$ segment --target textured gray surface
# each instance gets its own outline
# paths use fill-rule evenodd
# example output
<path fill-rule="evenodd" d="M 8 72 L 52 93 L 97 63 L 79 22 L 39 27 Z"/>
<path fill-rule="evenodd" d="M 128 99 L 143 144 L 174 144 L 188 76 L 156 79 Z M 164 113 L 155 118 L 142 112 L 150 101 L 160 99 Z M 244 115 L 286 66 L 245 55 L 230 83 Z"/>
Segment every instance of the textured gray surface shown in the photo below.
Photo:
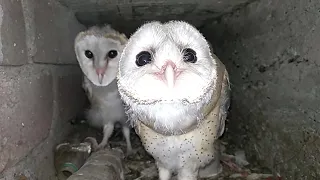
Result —
<path fill-rule="evenodd" d="M 308 180 L 319 179 L 320 175 L 319 155 L 320 151 L 320 120 L 319 106 L 320 98 L 318 94 L 320 90 L 319 67 L 320 63 L 319 58 L 320 25 L 319 20 L 320 16 L 319 11 L 320 5 L 319 1 L 277 0 L 268 0 L 254 3 L 245 8 L 230 15 L 226 16 L 202 29 L 209 39 L 216 45 L 215 49 L 218 55 L 226 65 L 230 73 L 232 86 L 233 98 L 230 117 L 229 134 L 234 143 L 245 148 L 250 156 L 263 161 L 260 162 L 274 169 L 274 173 L 279 173 L 287 179 L 292 180 Z"/>
<path fill-rule="evenodd" d="M 68 121 L 82 110 L 85 96 L 80 84 L 82 80 L 80 68 L 76 65 L 63 65 L 67 64 L 75 64 L 76 60 L 73 48 L 73 40 L 76 33 L 85 28 L 76 19 L 73 13 L 65 7 L 52 0 L 12 0 L 0 2 L 0 85 L 0 115 L 0 179 L 10 180 L 17 179 L 47 179 L 54 178 L 54 170 L 52 161 L 53 151 L 53 146 L 62 139 L 69 130 Z"/>
<path fill-rule="evenodd" d="M 27 56 L 25 39 L 26 31 L 25 33 L 23 14 L 22 7 L 20 1 L 1 1 L 0 4 L 0 49 L 1 49 L 0 54 L 0 65 L 21 65 L 27 62 Z"/>
<path fill-rule="evenodd" d="M 83 26 L 78 23 L 75 17 L 73 12 L 60 4 L 53 0 L 29 0 L 24 2 L 25 8 L 25 20 L 27 24 L 31 24 L 28 29 L 29 33 L 27 37 L 29 41 L 27 41 L 28 45 L 31 49 L 29 53 L 32 57 L 33 62 L 41 63 L 64 64 L 77 64 L 77 62 L 73 52 L 74 46 L 73 48 L 74 39 L 78 32 L 83 29 Z"/>
<path fill-rule="evenodd" d="M 1 131 L 0 136 L 2 146 L 0 146 L 0 170 L 6 169 L 2 175 L 7 180 L 12 180 L 20 176 L 26 176 L 29 180 L 40 179 L 54 179 L 53 154 L 53 149 L 55 145 L 65 138 L 70 129 L 70 125 L 69 120 L 82 110 L 85 96 L 81 88 L 81 72 L 79 68 L 75 66 L 58 67 L 46 65 L 27 65 L 22 67 L 17 67 L 13 69 L 10 67 L 0 67 L 1 84 L 4 85 L 0 90 L 2 93 L 0 99 L 3 103 L 0 110 L 1 113 L 0 122 Z M 0 180 L 2 178 L 0 173 Z"/>
<path fill-rule="evenodd" d="M 192 23 L 197 26 L 199 26 L 203 24 L 205 20 L 211 19 L 244 5 L 253 0 L 203 0 L 199 1 L 195 0 L 122 0 L 118 1 L 112 0 L 57 0 L 74 11 L 80 22 L 89 26 L 94 24 L 109 23 L 119 30 L 128 34 L 135 30 L 141 23 L 155 19 L 164 21 L 172 19 L 183 19 Z"/>
<path fill-rule="evenodd" d="M 35 146 L 48 136 L 51 124 L 53 100 L 52 85 L 52 75 L 46 69 L 35 67 L 22 67 L 24 68 L 16 67 L 0 67 L 0 82 L 1 86 L 0 90 L 1 94 L 0 96 L 1 106 L 0 112 L 1 116 L 0 121 L 1 132 L 0 137 L 2 143 L 1 148 L 0 169 L 14 165 L 16 163 L 24 156 Z"/>

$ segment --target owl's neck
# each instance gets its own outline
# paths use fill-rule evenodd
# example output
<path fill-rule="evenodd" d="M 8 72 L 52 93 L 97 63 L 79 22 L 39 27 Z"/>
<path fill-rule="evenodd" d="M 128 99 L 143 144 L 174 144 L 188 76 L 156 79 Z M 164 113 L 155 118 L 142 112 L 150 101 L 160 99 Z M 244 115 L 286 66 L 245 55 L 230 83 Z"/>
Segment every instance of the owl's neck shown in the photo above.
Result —
<path fill-rule="evenodd" d="M 177 135 L 186 133 L 192 130 L 198 126 L 203 120 L 208 113 L 206 107 L 211 104 L 212 96 L 213 92 L 211 89 L 199 102 L 195 103 L 186 104 L 182 102 L 166 103 L 162 102 L 153 104 L 146 105 L 135 103 L 129 105 L 127 112 L 130 118 L 133 123 L 140 122 L 144 124 L 158 133 L 165 135 Z"/>
<path fill-rule="evenodd" d="M 226 68 L 219 66 L 223 64 L 219 63 L 217 68 L 217 78 L 215 82 L 210 86 L 208 91 L 201 98 L 199 102 L 186 104 L 182 102 L 167 103 L 161 102 L 153 104 L 146 104 L 148 105 L 140 104 L 132 101 L 128 107 L 128 113 L 129 117 L 133 123 L 137 122 L 140 123 L 140 122 L 160 134 L 167 135 L 180 135 L 188 132 L 198 127 L 203 121 L 206 117 L 219 103 L 222 87 L 222 83 L 225 71 Z M 125 102 L 131 102 L 128 98 Z"/>

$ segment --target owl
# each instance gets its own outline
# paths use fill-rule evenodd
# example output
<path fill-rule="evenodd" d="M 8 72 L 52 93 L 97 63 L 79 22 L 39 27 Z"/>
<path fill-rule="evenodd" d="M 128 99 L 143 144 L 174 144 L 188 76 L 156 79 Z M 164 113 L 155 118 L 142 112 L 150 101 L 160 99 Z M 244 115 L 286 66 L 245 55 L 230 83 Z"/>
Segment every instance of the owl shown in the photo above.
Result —
<path fill-rule="evenodd" d="M 117 82 L 120 95 L 125 104 L 128 117 L 147 152 L 152 155 L 156 162 L 160 180 L 169 180 L 175 172 L 179 180 L 194 180 L 200 178 L 217 176 L 222 170 L 220 163 L 219 137 L 223 134 L 227 113 L 230 103 L 229 97 L 230 91 L 228 73 L 223 63 L 213 53 L 210 45 L 201 33 L 192 25 L 183 21 L 169 21 L 164 23 L 153 21 L 144 24 L 130 37 L 120 57 Z"/>
<path fill-rule="evenodd" d="M 126 140 L 127 148 L 127 152 L 130 153 L 132 149 L 130 138 L 130 127 L 127 121 L 127 117 L 125 113 L 123 103 L 118 92 L 116 75 L 117 74 L 120 56 L 128 39 L 125 35 L 116 31 L 109 24 L 102 27 L 94 26 L 85 31 L 81 32 L 76 36 L 74 45 L 76 57 L 84 76 L 83 77 L 83 88 L 87 95 L 90 102 L 90 107 L 86 112 L 86 118 L 92 127 L 103 128 L 103 138 L 100 144 L 95 144 L 94 149 L 98 150 L 105 147 L 108 143 L 108 141 L 113 132 L 116 123 L 120 123 L 122 126 L 122 131 Z"/>

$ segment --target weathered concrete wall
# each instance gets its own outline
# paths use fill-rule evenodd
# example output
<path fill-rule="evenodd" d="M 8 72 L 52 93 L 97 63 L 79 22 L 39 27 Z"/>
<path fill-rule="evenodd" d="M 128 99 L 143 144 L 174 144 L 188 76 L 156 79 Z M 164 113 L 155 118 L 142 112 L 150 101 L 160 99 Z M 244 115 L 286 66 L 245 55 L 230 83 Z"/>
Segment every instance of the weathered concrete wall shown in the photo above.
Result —
<path fill-rule="evenodd" d="M 233 93 L 233 102 L 230 117 L 229 132 L 234 142 L 247 150 L 250 156 L 261 160 L 262 163 L 272 168 L 275 173 L 279 173 L 289 180 L 313 180 L 320 179 L 320 112 L 319 108 L 320 76 L 320 62 L 319 58 L 320 54 L 320 2 L 315 0 L 306 1 L 292 0 L 265 0 L 255 2 L 243 9 L 235 12 L 216 21 L 210 25 L 205 26 L 202 30 L 207 37 L 216 45 L 215 49 L 217 54 L 226 65 L 230 73 Z"/>
<path fill-rule="evenodd" d="M 139 26 L 146 21 L 155 20 L 160 20 L 165 21 L 173 19 L 185 20 L 197 26 L 201 25 L 205 22 L 227 12 L 230 12 L 239 7 L 243 6 L 249 2 L 254 0 L 203 0 L 130 0 L 97 0 L 93 1 L 83 0 L 57 0 L 74 11 L 80 22 L 88 26 L 98 24 L 109 23 L 119 30 L 130 35 Z"/>
<path fill-rule="evenodd" d="M 81 86 L 81 72 L 77 64 L 73 49 L 73 40 L 75 35 L 85 27 L 80 25 L 71 11 L 54 1 L 48 0 L 6 0 L 0 2 L 0 115 L 0 180 L 25 179 L 53 179 L 54 172 L 53 163 L 53 147 L 64 135 L 69 130 L 68 121 L 83 107 L 84 95 Z"/>

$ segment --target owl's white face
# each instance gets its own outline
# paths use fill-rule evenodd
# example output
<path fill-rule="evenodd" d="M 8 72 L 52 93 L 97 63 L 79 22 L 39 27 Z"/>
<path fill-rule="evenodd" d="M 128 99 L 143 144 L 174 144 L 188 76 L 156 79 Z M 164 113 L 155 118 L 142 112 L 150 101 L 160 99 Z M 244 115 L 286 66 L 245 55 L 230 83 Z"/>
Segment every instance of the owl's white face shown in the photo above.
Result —
<path fill-rule="evenodd" d="M 172 21 L 162 24 L 158 22 L 153 22 L 145 24 L 132 35 L 127 44 L 121 56 L 118 76 L 119 80 L 119 89 L 131 98 L 147 104 L 154 102 L 182 102 L 180 101 L 193 102 L 198 101 L 212 83 L 215 77 L 215 62 L 211 54 L 209 46 L 207 42 L 200 32 L 188 23 L 180 21 Z"/>
<path fill-rule="evenodd" d="M 159 22 L 151 22 L 144 25 L 137 30 L 130 38 L 120 58 L 118 76 L 118 88 L 122 99 L 127 105 L 127 113 L 132 122 L 141 121 L 159 133 L 179 134 L 188 131 L 203 119 L 203 109 L 211 100 L 217 77 L 216 55 L 211 54 L 209 45 L 205 39 L 198 30 L 186 22 L 178 21 L 171 21 L 163 24 Z"/>
<path fill-rule="evenodd" d="M 83 72 L 92 83 L 97 86 L 106 86 L 112 82 L 116 78 L 120 56 L 123 50 L 124 46 L 121 42 L 111 38 L 107 38 L 100 35 L 89 34 L 83 36 L 83 34 L 81 38 L 76 38 L 75 47 L 76 56 L 80 66 Z"/>

